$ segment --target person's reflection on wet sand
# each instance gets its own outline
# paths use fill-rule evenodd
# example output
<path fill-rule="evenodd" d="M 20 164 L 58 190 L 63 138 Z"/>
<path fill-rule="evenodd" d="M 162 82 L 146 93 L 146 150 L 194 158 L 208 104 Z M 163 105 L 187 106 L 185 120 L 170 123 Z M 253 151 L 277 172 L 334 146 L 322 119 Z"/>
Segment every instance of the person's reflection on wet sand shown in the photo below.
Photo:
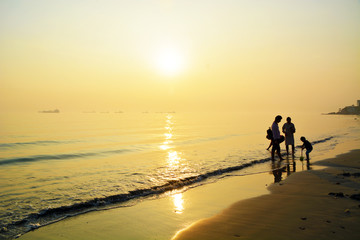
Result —
<path fill-rule="evenodd" d="M 310 165 L 310 160 L 306 160 L 306 164 L 307 170 L 311 170 L 312 169 Z"/>
<path fill-rule="evenodd" d="M 274 183 L 280 182 L 282 179 L 282 174 L 285 170 L 286 172 L 286 166 L 280 168 L 281 163 L 274 163 L 273 161 L 272 167 L 273 171 L 272 169 L 272 173 L 274 176 Z"/>
<path fill-rule="evenodd" d="M 291 163 L 288 159 L 287 161 L 287 165 L 286 168 L 287 172 L 287 176 L 289 176 L 291 173 L 296 172 L 296 161 L 294 160 L 293 159 Z M 292 170 L 291 168 L 292 165 Z"/>

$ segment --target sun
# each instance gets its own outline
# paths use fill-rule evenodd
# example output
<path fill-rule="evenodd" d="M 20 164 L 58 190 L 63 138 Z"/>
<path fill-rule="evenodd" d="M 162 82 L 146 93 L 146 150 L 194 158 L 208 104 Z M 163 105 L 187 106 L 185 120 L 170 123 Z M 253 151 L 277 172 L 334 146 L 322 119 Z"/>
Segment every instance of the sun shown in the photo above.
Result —
<path fill-rule="evenodd" d="M 173 47 L 165 47 L 167 48 L 163 48 L 157 53 L 156 60 L 156 66 L 159 72 L 163 74 L 168 76 L 172 76 L 180 74 L 183 70 L 184 66 L 184 58 L 181 52 L 177 49 Z"/>

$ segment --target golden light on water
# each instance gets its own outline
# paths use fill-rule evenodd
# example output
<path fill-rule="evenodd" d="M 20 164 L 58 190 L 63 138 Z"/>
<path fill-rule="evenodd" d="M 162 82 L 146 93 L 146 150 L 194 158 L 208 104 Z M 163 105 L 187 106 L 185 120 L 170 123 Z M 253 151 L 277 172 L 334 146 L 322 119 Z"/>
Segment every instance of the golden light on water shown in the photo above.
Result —
<path fill-rule="evenodd" d="M 169 151 L 168 154 L 168 162 L 170 166 L 178 166 L 180 162 L 181 158 L 179 155 L 180 154 L 176 151 Z"/>
<path fill-rule="evenodd" d="M 173 135 L 171 134 L 173 133 L 166 133 L 164 134 L 166 138 L 167 139 L 171 139 Z"/>
<path fill-rule="evenodd" d="M 171 147 L 166 143 L 168 142 L 164 142 L 164 144 L 160 146 L 160 149 L 165 150 L 167 150 Z"/>
<path fill-rule="evenodd" d="M 171 148 L 171 146 L 170 144 L 174 142 L 172 140 L 173 136 L 173 132 L 172 134 L 173 127 L 172 129 L 173 122 L 171 121 L 172 117 L 171 115 L 167 115 L 166 118 L 166 124 L 164 128 L 166 129 L 166 132 L 163 134 L 165 138 L 165 141 L 160 145 L 160 149 L 165 150 L 167 150 Z"/>
<path fill-rule="evenodd" d="M 174 195 L 173 194 L 172 198 L 174 206 L 174 211 L 178 214 L 182 214 L 184 210 L 184 203 L 183 194 L 181 193 L 179 193 Z"/>
<path fill-rule="evenodd" d="M 169 170 L 170 176 L 175 177 L 173 176 L 177 177 L 176 173 L 175 176 L 173 171 L 177 172 L 175 171 L 180 168 L 181 164 L 180 163 L 182 159 L 181 156 L 181 152 L 175 150 L 171 150 L 174 136 L 173 129 L 174 121 L 172 120 L 173 116 L 171 115 L 167 115 L 166 118 L 165 123 L 166 121 L 164 129 L 167 131 L 162 135 L 164 135 L 165 141 L 160 145 L 160 149 L 167 151 L 166 164 Z M 184 201 L 182 193 L 179 193 L 172 195 L 172 200 L 174 207 L 174 212 L 177 214 L 182 214 L 184 210 Z"/>
<path fill-rule="evenodd" d="M 181 159 L 181 152 L 172 149 L 175 147 L 171 145 L 173 142 L 174 137 L 173 128 L 174 123 L 172 115 L 167 115 L 166 118 L 165 122 L 166 122 L 164 129 L 167 131 L 163 134 L 165 139 L 159 147 L 162 151 L 163 150 L 167 151 L 167 155 L 166 160 L 168 167 L 172 168 L 179 168 Z"/>

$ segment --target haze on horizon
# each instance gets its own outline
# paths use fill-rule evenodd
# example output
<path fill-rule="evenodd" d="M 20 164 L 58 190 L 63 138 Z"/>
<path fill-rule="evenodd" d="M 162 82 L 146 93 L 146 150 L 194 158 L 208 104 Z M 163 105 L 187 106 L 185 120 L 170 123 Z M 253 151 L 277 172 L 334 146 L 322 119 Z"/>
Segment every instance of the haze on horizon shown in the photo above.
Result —
<path fill-rule="evenodd" d="M 225 111 L 250 111 L 254 109 L 268 111 L 310 111 L 329 112 L 348 105 L 355 104 L 360 97 L 360 0 L 330 0 L 322 1 L 300 0 L 245 0 L 241 1 L 229 0 L 218 1 L 202 0 L 192 1 L 188 0 L 104 1 L 52 1 L 40 0 L 36 1 L 2 0 L 0 6 L 0 112 L 13 111 L 33 111 L 58 108 L 65 111 L 109 110 L 192 111 L 220 110 Z"/>

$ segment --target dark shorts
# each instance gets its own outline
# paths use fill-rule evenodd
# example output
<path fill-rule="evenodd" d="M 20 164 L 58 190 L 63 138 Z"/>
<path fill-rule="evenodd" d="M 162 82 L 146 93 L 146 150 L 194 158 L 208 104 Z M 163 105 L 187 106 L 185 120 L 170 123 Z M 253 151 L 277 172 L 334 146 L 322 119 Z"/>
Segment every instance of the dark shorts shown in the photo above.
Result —
<path fill-rule="evenodd" d="M 272 151 L 276 151 L 280 152 L 280 143 L 279 145 L 278 141 L 274 141 L 273 144 Z"/>

